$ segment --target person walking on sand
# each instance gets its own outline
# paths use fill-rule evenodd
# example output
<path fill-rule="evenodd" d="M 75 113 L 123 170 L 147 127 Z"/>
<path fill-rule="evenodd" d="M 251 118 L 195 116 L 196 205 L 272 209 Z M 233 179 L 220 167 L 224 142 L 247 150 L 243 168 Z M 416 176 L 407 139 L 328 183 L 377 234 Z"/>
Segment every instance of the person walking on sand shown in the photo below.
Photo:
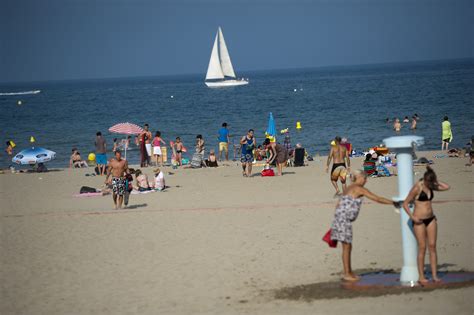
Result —
<path fill-rule="evenodd" d="M 451 188 L 448 184 L 438 181 L 436 174 L 430 166 L 427 166 L 427 170 L 424 174 L 422 179 L 414 185 L 403 203 L 403 207 L 409 216 L 412 222 L 411 222 L 418 246 L 418 250 L 417 263 L 419 275 L 419 282 L 421 285 L 428 283 L 424 273 L 424 263 L 427 244 L 429 249 L 432 278 L 435 283 L 440 281 L 437 274 L 437 253 L 436 249 L 437 235 L 437 219 L 433 212 L 432 203 L 434 196 L 434 191 L 445 191 Z M 412 213 L 409 207 L 412 202 L 414 202 L 414 211 Z"/>
<path fill-rule="evenodd" d="M 333 163 L 330 175 L 331 182 L 334 187 L 336 191 L 336 195 L 340 195 L 340 192 L 337 181 L 340 180 L 342 185 L 343 191 L 346 187 L 346 181 L 347 171 L 351 172 L 350 171 L 350 163 L 349 154 L 345 146 L 341 145 L 341 139 L 339 136 L 335 136 L 334 145 L 331 145 L 329 156 L 328 154 L 326 172 L 327 174 L 332 160 Z"/>
<path fill-rule="evenodd" d="M 330 238 L 334 241 L 338 241 L 342 243 L 342 252 L 343 274 L 342 280 L 349 281 L 356 281 L 360 279 L 352 270 L 351 263 L 352 242 L 353 236 L 352 224 L 357 218 L 361 208 L 363 197 L 366 197 L 380 204 L 392 204 L 396 207 L 399 207 L 399 203 L 374 194 L 364 187 L 367 181 L 367 177 L 363 171 L 357 170 L 351 176 L 352 181 L 353 183 L 345 189 L 336 207 L 335 213 L 331 228 Z"/>
<path fill-rule="evenodd" d="M 266 162 L 269 165 L 273 163 L 275 161 L 277 166 L 278 172 L 278 176 L 282 176 L 283 174 L 282 173 L 283 165 L 287 165 L 286 164 L 289 158 L 289 154 L 288 151 L 283 145 L 275 143 L 276 142 L 271 142 L 269 138 L 266 138 L 263 144 L 265 148 L 269 153 L 269 156 Z"/>
<path fill-rule="evenodd" d="M 445 116 L 443 121 L 442 124 L 442 149 L 440 150 L 444 150 L 444 147 L 448 152 L 449 143 L 452 141 L 453 137 L 451 129 L 451 124 L 448 119 L 448 116 Z"/>
<path fill-rule="evenodd" d="M 252 169 L 252 164 L 254 160 L 253 150 L 255 149 L 256 145 L 256 140 L 254 136 L 254 130 L 249 128 L 247 135 L 243 136 L 240 141 L 241 149 L 241 160 L 243 172 L 243 177 L 250 177 Z"/>
<path fill-rule="evenodd" d="M 96 133 L 95 146 L 96 162 L 99 172 L 99 176 L 105 175 L 106 171 L 107 158 L 106 151 L 106 141 L 104 137 L 102 135 L 100 131 Z"/>
<path fill-rule="evenodd" d="M 229 143 L 230 143 L 228 126 L 226 122 L 224 122 L 218 132 L 219 134 L 218 138 L 219 142 L 219 161 L 222 161 L 222 153 L 225 152 L 225 157 L 227 162 L 228 160 L 228 149 Z"/>
<path fill-rule="evenodd" d="M 121 209 L 123 201 L 126 187 L 125 188 L 126 180 L 125 175 L 129 173 L 128 166 L 128 161 L 121 158 L 121 153 L 118 149 L 115 153 L 115 158 L 112 158 L 109 162 L 105 184 L 109 184 L 109 178 L 112 174 L 111 182 L 113 191 L 113 198 L 115 209 Z"/>

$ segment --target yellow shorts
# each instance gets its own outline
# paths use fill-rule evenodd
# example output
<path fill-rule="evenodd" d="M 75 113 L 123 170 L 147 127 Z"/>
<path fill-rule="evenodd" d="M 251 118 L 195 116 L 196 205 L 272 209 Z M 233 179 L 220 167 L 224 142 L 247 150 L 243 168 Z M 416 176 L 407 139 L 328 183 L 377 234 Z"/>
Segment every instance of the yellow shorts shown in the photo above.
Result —
<path fill-rule="evenodd" d="M 220 142 L 219 145 L 219 151 L 226 151 L 227 153 L 228 149 L 228 143 L 226 142 Z"/>

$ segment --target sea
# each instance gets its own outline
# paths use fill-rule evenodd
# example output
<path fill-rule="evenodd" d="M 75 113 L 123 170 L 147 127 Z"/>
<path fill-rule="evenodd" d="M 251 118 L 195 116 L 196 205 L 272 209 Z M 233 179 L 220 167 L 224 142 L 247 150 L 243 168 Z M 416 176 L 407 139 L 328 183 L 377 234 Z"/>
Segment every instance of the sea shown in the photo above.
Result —
<path fill-rule="evenodd" d="M 409 124 L 403 124 L 401 135 L 416 135 L 424 137 L 425 143 L 419 150 L 439 150 L 441 146 L 441 123 L 444 116 L 448 116 L 452 126 L 453 140 L 451 147 L 463 148 L 474 134 L 474 59 L 435 61 L 281 70 L 244 72 L 237 73 L 250 81 L 249 85 L 230 88 L 210 89 L 204 83 L 204 73 L 192 75 L 58 81 L 0 84 L 0 117 L 2 146 L 10 139 L 16 144 L 15 152 L 35 145 L 57 152 L 56 159 L 47 164 L 51 167 L 67 167 L 72 147 L 77 147 L 84 159 L 93 151 L 96 131 L 102 131 L 110 150 L 114 138 L 122 139 L 126 136 L 111 133 L 107 130 L 116 123 L 131 122 L 141 126 L 148 123 L 152 132 L 159 130 L 167 143 L 179 136 L 188 148 L 188 158 L 192 154 L 196 136 L 201 133 L 208 149 L 218 149 L 217 133 L 223 122 L 228 122 L 232 142 L 237 145 L 240 137 L 246 134 L 248 129 L 254 129 L 258 142 L 263 141 L 271 112 L 274 116 L 277 131 L 288 128 L 292 144 L 301 143 L 312 156 L 328 154 L 331 140 L 336 136 L 347 137 L 355 149 L 362 151 L 382 143 L 383 139 L 395 135 L 391 125 L 394 118 L 412 117 L 415 113 L 420 117 L 416 131 L 409 130 Z M 139 150 L 135 147 L 126 154 L 132 165 L 139 162 Z M 3 149 L 0 153 L 0 167 L 8 167 L 11 163 Z M 34 94 L 15 94 L 38 90 L 42 92 Z M 282 142 L 284 137 L 278 134 L 277 141 Z M 232 144 L 229 157 L 234 157 Z M 295 129 L 298 121 L 302 129 Z M 29 143 L 32 136 L 36 143 Z"/>

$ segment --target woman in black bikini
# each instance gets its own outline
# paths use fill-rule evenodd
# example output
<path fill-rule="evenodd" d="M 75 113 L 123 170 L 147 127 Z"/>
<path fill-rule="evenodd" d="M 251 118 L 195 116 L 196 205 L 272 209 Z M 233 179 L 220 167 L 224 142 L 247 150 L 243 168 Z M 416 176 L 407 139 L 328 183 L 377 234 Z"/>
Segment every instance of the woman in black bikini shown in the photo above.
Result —
<path fill-rule="evenodd" d="M 422 179 L 414 185 L 404 202 L 403 206 L 412 221 L 413 229 L 418 245 L 418 250 L 417 263 L 419 275 L 419 282 L 422 284 L 429 283 L 424 274 L 424 261 L 427 242 L 430 255 L 430 261 L 433 281 L 438 282 L 440 281 L 437 275 L 437 254 L 436 250 L 437 232 L 437 221 L 436 217 L 433 213 L 432 204 L 432 200 L 434 196 L 434 191 L 444 191 L 450 188 L 448 184 L 438 181 L 436 174 L 428 165 L 427 169 Z M 410 211 L 409 205 L 414 201 L 414 213 Z"/>

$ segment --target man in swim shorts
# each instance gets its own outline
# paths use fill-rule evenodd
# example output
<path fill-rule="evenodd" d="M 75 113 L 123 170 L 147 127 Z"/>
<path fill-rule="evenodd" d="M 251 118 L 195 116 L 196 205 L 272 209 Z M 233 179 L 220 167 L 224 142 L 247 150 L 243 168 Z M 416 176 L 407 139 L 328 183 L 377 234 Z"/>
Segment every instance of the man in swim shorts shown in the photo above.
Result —
<path fill-rule="evenodd" d="M 115 209 L 121 209 L 124 197 L 126 188 L 125 186 L 126 182 L 125 175 L 129 173 L 128 166 L 128 162 L 121 158 L 121 153 L 118 149 L 115 153 L 115 158 L 112 158 L 109 162 L 105 183 L 108 184 L 110 175 L 112 175 L 111 181 L 113 192 L 113 198 Z"/>
<path fill-rule="evenodd" d="M 96 133 L 95 147 L 96 147 L 95 153 L 96 155 L 96 161 L 99 172 L 99 175 L 105 175 L 106 171 L 107 158 L 106 153 L 106 142 L 100 131 Z"/>
<path fill-rule="evenodd" d="M 331 146 L 330 152 L 328 156 L 327 163 L 326 172 L 328 172 L 332 159 L 333 163 L 330 175 L 332 185 L 333 185 L 336 190 L 336 195 L 341 195 L 337 182 L 340 179 L 342 186 L 343 191 L 346 187 L 346 177 L 350 168 L 350 161 L 348 152 L 345 146 L 341 145 L 341 138 L 338 136 L 336 136 Z"/>

